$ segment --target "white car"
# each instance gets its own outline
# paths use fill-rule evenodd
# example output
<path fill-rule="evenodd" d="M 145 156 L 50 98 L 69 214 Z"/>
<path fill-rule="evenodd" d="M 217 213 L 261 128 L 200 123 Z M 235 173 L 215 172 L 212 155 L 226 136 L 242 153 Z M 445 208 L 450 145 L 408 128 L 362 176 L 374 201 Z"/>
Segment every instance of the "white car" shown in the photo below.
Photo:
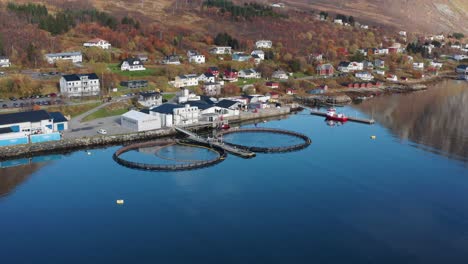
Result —
<path fill-rule="evenodd" d="M 107 130 L 103 129 L 100 129 L 96 132 L 99 134 L 103 134 L 103 135 L 107 134 Z"/>

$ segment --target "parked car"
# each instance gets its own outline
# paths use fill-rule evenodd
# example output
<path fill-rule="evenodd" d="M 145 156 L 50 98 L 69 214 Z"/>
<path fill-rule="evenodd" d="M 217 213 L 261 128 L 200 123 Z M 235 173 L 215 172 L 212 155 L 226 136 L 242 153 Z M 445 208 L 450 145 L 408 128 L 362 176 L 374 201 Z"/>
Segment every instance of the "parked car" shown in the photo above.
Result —
<path fill-rule="evenodd" d="M 18 107 L 18 103 L 13 103 L 13 107 Z"/>
<path fill-rule="evenodd" d="M 96 132 L 99 134 L 103 134 L 103 135 L 107 134 L 107 131 L 104 129 L 100 129 Z"/>
<path fill-rule="evenodd" d="M 13 97 L 8 98 L 12 101 L 16 101 L 17 99 L 14 97 Z"/>
<path fill-rule="evenodd" d="M 51 97 L 55 97 L 58 95 L 55 93 L 50 93 L 49 96 Z"/>
<path fill-rule="evenodd" d="M 4 108 L 8 108 L 7 104 L 3 104 L 2 107 Z"/>

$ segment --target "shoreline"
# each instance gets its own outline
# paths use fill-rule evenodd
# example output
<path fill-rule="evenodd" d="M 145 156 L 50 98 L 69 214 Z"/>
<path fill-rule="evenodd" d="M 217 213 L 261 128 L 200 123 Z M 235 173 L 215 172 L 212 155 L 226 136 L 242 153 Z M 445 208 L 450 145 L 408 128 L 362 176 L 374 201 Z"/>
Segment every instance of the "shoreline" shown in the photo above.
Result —
<path fill-rule="evenodd" d="M 62 139 L 58 141 L 52 141 L 40 143 L 29 144 L 0 147 L 0 161 L 14 160 L 20 158 L 30 158 L 47 154 L 65 154 L 80 150 L 93 149 L 108 146 L 124 145 L 133 142 L 146 141 L 176 136 L 179 133 L 173 128 L 162 128 L 162 129 L 147 131 L 105 136 L 100 135 L 89 137 L 82 137 Z M 275 111 L 252 113 L 236 118 L 227 118 L 230 124 L 238 124 L 249 123 L 258 120 L 264 120 L 289 115 L 294 112 L 288 106 L 280 109 L 274 109 Z M 215 129 L 212 124 L 197 125 L 184 127 L 190 131 L 211 130 Z"/>

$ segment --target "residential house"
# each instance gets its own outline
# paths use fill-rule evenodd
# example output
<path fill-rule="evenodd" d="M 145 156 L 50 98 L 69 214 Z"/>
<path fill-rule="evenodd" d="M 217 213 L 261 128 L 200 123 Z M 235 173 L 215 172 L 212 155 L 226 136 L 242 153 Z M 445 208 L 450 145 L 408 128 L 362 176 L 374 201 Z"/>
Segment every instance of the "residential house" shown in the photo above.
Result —
<path fill-rule="evenodd" d="M 190 86 L 197 86 L 199 81 L 198 76 L 195 74 L 188 74 L 184 75 L 176 76 L 174 81 L 170 82 L 173 86 L 178 88 Z"/>
<path fill-rule="evenodd" d="M 334 73 L 335 69 L 334 69 L 333 65 L 329 64 L 321 64 L 316 67 L 317 74 L 321 76 L 330 76 L 334 75 Z"/>
<path fill-rule="evenodd" d="M 292 88 L 287 88 L 286 90 L 286 94 L 289 95 L 293 95 L 297 94 L 296 90 Z"/>
<path fill-rule="evenodd" d="M 232 48 L 228 46 L 218 46 L 210 49 L 209 52 L 212 54 L 222 55 L 227 54 L 231 54 L 232 52 Z"/>
<path fill-rule="evenodd" d="M 265 83 L 266 87 L 270 88 L 271 89 L 275 89 L 279 88 L 279 83 L 277 82 L 270 82 L 272 81 L 268 82 Z"/>
<path fill-rule="evenodd" d="M 407 32 L 405 31 L 401 31 L 400 30 L 399 35 L 405 37 L 407 36 Z"/>
<path fill-rule="evenodd" d="M 260 55 L 255 54 L 253 55 L 251 55 L 253 60 L 255 64 L 256 65 L 260 64 L 262 60 L 259 56 Z"/>
<path fill-rule="evenodd" d="M 385 71 L 381 69 L 377 69 L 373 71 L 375 72 L 374 73 L 378 74 L 379 75 L 385 75 Z"/>
<path fill-rule="evenodd" d="M 422 62 L 414 62 L 413 65 L 413 69 L 418 70 L 423 70 L 424 68 L 424 63 Z"/>
<path fill-rule="evenodd" d="M 272 41 L 270 40 L 258 40 L 257 42 L 256 40 L 255 47 L 258 48 L 268 49 L 272 48 Z"/>
<path fill-rule="evenodd" d="M 287 80 L 289 77 L 287 73 L 285 71 L 281 70 L 277 70 L 272 73 L 272 78 L 277 79 Z"/>
<path fill-rule="evenodd" d="M 430 66 L 438 69 L 442 68 L 443 64 L 444 63 L 434 61 L 430 61 Z"/>
<path fill-rule="evenodd" d="M 374 62 L 375 67 L 378 68 L 384 68 L 385 66 L 385 61 L 380 59 L 376 59 Z"/>
<path fill-rule="evenodd" d="M 357 72 L 355 73 L 355 77 L 363 80 L 368 81 L 372 80 L 374 78 L 372 74 L 366 71 L 362 71 L 364 72 Z"/>
<path fill-rule="evenodd" d="M 315 62 L 319 62 L 323 61 L 323 54 L 319 53 L 314 53 L 309 55 L 309 63 Z"/>
<path fill-rule="evenodd" d="M 62 139 L 59 132 L 67 129 L 68 125 L 68 120 L 59 112 L 48 112 L 44 110 L 39 110 L 35 111 L 31 111 L 2 114 L 0 116 L 0 146 L 6 146 L 22 144 L 35 143 L 47 141 L 58 140 Z"/>
<path fill-rule="evenodd" d="M 363 69 L 368 70 L 373 70 L 374 66 L 374 64 L 370 61 L 366 60 L 362 62 L 363 64 Z"/>
<path fill-rule="evenodd" d="M 120 67 L 121 71 L 141 71 L 146 70 L 146 69 L 140 59 L 136 58 L 127 58 L 121 62 Z"/>
<path fill-rule="evenodd" d="M 201 54 L 196 51 L 191 51 L 191 50 L 187 52 L 187 55 L 189 59 L 189 62 L 192 63 L 201 64 L 205 63 L 205 56 Z"/>
<path fill-rule="evenodd" d="M 160 93 L 158 92 L 151 91 L 147 92 L 140 92 L 139 95 L 138 99 L 138 103 L 146 107 L 150 107 L 157 106 L 162 104 L 162 97 Z"/>
<path fill-rule="evenodd" d="M 211 73 L 212 74 L 216 77 L 218 77 L 220 72 L 219 73 L 219 69 L 217 67 L 211 66 L 213 67 L 209 67 L 207 71 L 207 73 Z"/>
<path fill-rule="evenodd" d="M 260 60 L 265 60 L 265 54 L 263 50 L 255 50 L 251 52 L 251 56 L 254 57 L 256 54 Z"/>
<path fill-rule="evenodd" d="M 111 48 L 111 44 L 107 41 L 99 38 L 95 38 L 88 41 L 83 44 L 84 47 L 98 47 L 102 49 L 109 49 Z"/>
<path fill-rule="evenodd" d="M 127 88 L 144 88 L 148 86 L 148 81 L 146 80 L 130 80 L 128 81 L 124 81 L 120 82 L 120 85 Z"/>
<path fill-rule="evenodd" d="M 269 101 L 277 101 L 279 98 L 280 97 L 279 93 L 272 91 L 265 94 L 265 96 L 268 96 L 270 98 Z"/>
<path fill-rule="evenodd" d="M 208 96 L 219 96 L 221 93 L 224 83 L 225 82 L 207 82 L 206 84 L 205 82 L 202 88 L 204 94 Z"/>
<path fill-rule="evenodd" d="M 468 73 L 468 65 L 464 64 L 459 65 L 457 66 L 455 71 L 457 72 L 455 73 Z"/>
<path fill-rule="evenodd" d="M 454 60 L 460 61 L 468 59 L 468 55 L 458 54 L 457 54 L 453 56 Z"/>
<path fill-rule="evenodd" d="M 54 53 L 46 54 L 45 57 L 48 63 L 51 64 L 52 64 L 59 60 L 65 60 L 70 61 L 73 63 L 80 63 L 83 61 L 81 52 L 65 52 L 61 53 Z"/>
<path fill-rule="evenodd" d="M 100 91 L 100 82 L 98 77 L 94 72 L 89 74 L 77 74 L 63 75 L 60 80 L 60 90 L 61 94 L 67 97 L 78 96 L 92 96 L 99 95 Z"/>
<path fill-rule="evenodd" d="M 209 83 L 211 82 L 215 82 L 216 78 L 212 73 L 203 73 L 205 74 L 201 74 L 198 78 L 199 82 Z"/>
<path fill-rule="evenodd" d="M 238 71 L 234 69 L 227 69 L 229 70 L 225 70 L 223 78 L 225 81 L 234 82 L 238 80 Z"/>
<path fill-rule="evenodd" d="M 165 56 L 161 62 L 162 64 L 169 65 L 179 65 L 180 63 L 180 57 L 177 55 L 176 54 L 172 54 L 172 55 Z"/>
<path fill-rule="evenodd" d="M 365 65 L 361 62 L 340 62 L 338 66 L 338 70 L 342 72 L 359 71 L 363 70 L 364 66 Z"/>
<path fill-rule="evenodd" d="M 261 73 L 256 71 L 256 70 L 252 68 L 250 69 L 246 69 L 239 71 L 238 76 L 239 78 L 250 79 L 256 79 L 261 78 Z"/>
<path fill-rule="evenodd" d="M 9 58 L 5 56 L 0 56 L 0 67 L 4 68 L 12 66 L 11 65 Z"/>
<path fill-rule="evenodd" d="M 398 82 L 398 77 L 394 74 L 388 74 L 386 78 L 387 80 L 396 82 L 397 80 Z"/>
<path fill-rule="evenodd" d="M 359 28 L 364 29 L 369 29 L 369 26 L 364 24 L 359 26 L 361 27 Z M 357 23 L 356 21 L 355 23 Z"/>
<path fill-rule="evenodd" d="M 148 55 L 144 54 L 139 54 L 135 57 L 138 58 L 140 61 L 145 62 L 149 61 Z"/>
<path fill-rule="evenodd" d="M 375 55 L 384 55 L 389 54 L 389 49 L 387 48 L 377 48 L 379 49 L 375 49 L 374 52 Z"/>
<path fill-rule="evenodd" d="M 159 115 L 152 115 L 137 111 L 131 110 L 121 116 L 121 126 L 132 131 L 138 132 L 159 129 L 161 128 L 161 120 Z"/>
<path fill-rule="evenodd" d="M 189 90 L 186 88 L 182 88 L 176 95 L 176 99 L 179 104 L 184 103 L 191 101 L 196 101 L 201 99 L 201 97 L 197 95 L 193 92 Z"/>
<path fill-rule="evenodd" d="M 336 24 L 343 25 L 343 23 L 342 19 L 334 19 L 334 23 Z"/>
<path fill-rule="evenodd" d="M 251 55 L 241 52 L 236 52 L 232 54 L 232 59 L 233 61 L 237 61 L 242 62 L 250 60 L 252 58 Z"/>

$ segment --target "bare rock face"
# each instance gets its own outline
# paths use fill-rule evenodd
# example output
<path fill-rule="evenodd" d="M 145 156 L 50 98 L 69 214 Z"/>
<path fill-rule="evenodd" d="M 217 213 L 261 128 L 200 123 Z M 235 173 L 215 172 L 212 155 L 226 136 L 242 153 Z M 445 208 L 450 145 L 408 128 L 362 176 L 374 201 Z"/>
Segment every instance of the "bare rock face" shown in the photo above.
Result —
<path fill-rule="evenodd" d="M 348 95 L 342 94 L 344 95 L 333 95 L 329 96 L 326 98 L 326 102 L 331 104 L 335 103 L 336 104 L 345 104 L 351 102 L 352 100 Z"/>

